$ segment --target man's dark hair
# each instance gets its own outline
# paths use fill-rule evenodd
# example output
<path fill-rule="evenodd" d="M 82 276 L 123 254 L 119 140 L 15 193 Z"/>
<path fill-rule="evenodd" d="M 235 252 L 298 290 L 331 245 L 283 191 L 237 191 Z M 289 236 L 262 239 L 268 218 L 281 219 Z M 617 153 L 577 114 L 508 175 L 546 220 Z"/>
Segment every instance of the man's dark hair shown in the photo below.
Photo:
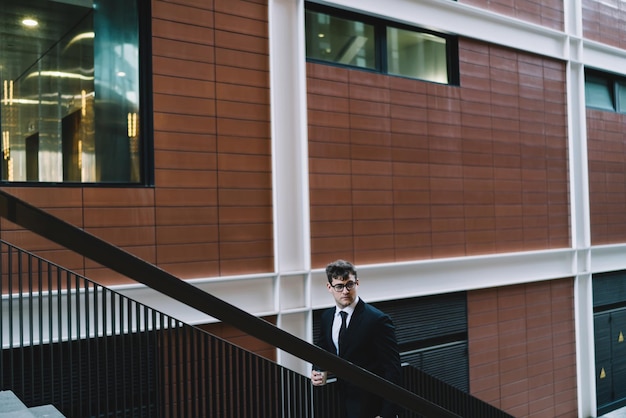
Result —
<path fill-rule="evenodd" d="M 347 261 L 339 259 L 327 265 L 326 269 L 326 273 L 329 284 L 333 282 L 331 281 L 336 278 L 344 281 L 348 279 L 350 275 L 353 275 L 356 280 L 357 278 L 357 273 L 356 269 L 353 264 Z"/>

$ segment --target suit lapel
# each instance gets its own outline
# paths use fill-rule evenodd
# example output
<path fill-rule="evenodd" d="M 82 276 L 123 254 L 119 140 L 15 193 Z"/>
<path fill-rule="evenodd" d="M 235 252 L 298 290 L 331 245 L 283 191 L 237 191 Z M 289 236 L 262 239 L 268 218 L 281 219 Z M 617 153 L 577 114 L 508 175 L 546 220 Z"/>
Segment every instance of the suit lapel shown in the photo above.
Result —
<path fill-rule="evenodd" d="M 327 310 L 327 318 L 325 319 L 326 323 L 325 332 L 325 339 L 328 343 L 326 350 L 331 352 L 336 354 L 336 352 L 332 337 L 332 330 L 334 318 L 335 308 L 332 308 Z"/>

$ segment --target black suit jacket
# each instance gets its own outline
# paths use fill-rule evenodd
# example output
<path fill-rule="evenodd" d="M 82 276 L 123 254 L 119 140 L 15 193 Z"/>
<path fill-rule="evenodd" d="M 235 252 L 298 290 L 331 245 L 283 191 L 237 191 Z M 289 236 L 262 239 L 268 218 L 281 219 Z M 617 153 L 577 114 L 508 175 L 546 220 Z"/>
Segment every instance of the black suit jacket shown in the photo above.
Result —
<path fill-rule="evenodd" d="M 351 318 L 349 325 L 342 337 L 342 350 L 341 357 L 390 381 L 397 384 L 401 384 L 401 365 L 395 333 L 395 328 L 389 316 L 372 306 L 359 299 Z M 372 418 L 378 416 L 385 418 L 395 418 L 399 412 L 396 406 L 379 397 L 367 392 L 345 381 L 339 380 L 337 384 L 337 397 L 341 405 L 342 417 L 353 418 Z M 322 313 L 318 346 L 332 353 L 336 353 L 336 349 L 332 339 L 332 328 L 335 312 L 335 306 Z"/>

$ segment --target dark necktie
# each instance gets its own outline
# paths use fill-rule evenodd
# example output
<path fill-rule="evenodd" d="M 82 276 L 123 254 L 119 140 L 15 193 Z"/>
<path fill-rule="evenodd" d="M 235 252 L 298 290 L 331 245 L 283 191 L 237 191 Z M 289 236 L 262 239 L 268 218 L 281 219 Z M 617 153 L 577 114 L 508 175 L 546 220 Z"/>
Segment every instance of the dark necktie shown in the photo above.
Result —
<path fill-rule="evenodd" d="M 344 311 L 340 311 L 340 316 L 341 314 L 342 321 L 338 336 L 338 343 L 339 349 L 338 351 L 341 355 L 341 350 L 342 344 L 341 346 L 342 337 L 346 329 L 346 321 L 348 314 L 348 313 Z"/>

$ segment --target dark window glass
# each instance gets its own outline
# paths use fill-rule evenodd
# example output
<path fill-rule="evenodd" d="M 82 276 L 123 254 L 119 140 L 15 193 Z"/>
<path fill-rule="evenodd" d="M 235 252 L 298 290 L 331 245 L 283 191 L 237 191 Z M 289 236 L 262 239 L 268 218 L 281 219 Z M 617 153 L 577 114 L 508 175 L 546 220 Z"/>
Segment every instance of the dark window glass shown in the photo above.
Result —
<path fill-rule="evenodd" d="M 307 57 L 315 59 L 364 68 L 376 69 L 375 47 L 375 33 L 374 26 L 359 21 L 340 18 L 324 13 L 306 10 L 306 45 Z"/>
<path fill-rule="evenodd" d="M 619 81 L 616 83 L 617 93 L 617 111 L 621 113 L 626 113 L 626 81 Z"/>
<path fill-rule="evenodd" d="M 93 183 L 141 183 L 144 148 L 144 133 L 140 130 L 139 49 L 139 23 L 138 0 L 3 0 L 0 16 L 0 73 L 3 91 L 0 105 L 2 138 L 2 181 L 15 182 Z"/>
<path fill-rule="evenodd" d="M 585 88 L 586 106 L 606 110 L 615 110 L 612 91 L 614 83 L 607 78 L 592 74 L 586 74 L 585 81 Z"/>
<path fill-rule="evenodd" d="M 388 74 L 425 80 L 445 84 L 458 84 L 458 47 L 455 37 L 433 33 L 423 30 L 369 16 L 357 14 L 308 2 L 305 14 L 306 54 L 308 59 L 361 68 Z"/>

